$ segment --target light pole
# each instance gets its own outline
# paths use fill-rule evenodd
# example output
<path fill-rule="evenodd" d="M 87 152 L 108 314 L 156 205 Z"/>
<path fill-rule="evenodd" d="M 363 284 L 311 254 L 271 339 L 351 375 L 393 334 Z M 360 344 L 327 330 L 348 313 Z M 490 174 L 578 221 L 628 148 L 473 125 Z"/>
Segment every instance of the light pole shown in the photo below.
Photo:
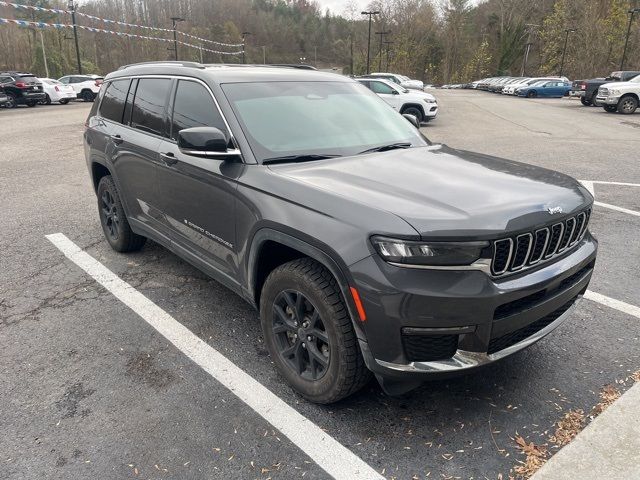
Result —
<path fill-rule="evenodd" d="M 379 15 L 381 11 L 362 11 L 361 14 L 364 15 L 368 15 L 369 19 L 368 20 L 368 32 L 367 55 L 367 62 L 366 73 L 369 74 L 370 72 L 370 47 L 371 35 L 371 31 L 372 15 Z"/>
<path fill-rule="evenodd" d="M 389 72 L 389 59 L 390 49 L 390 45 L 394 43 L 393 41 L 385 41 L 384 43 L 386 46 L 386 72 Z"/>
<path fill-rule="evenodd" d="M 78 74 L 82 75 L 82 68 L 81 64 L 79 46 L 77 29 L 75 11 L 75 7 L 74 0 L 68 0 L 68 8 L 71 13 L 72 19 L 73 30 L 75 43 L 77 66 Z"/>
<path fill-rule="evenodd" d="M 624 70 L 624 64 L 626 59 L 626 55 L 628 44 L 631 28 L 635 12 L 636 13 L 640 13 L 640 8 L 634 8 L 628 11 L 630 15 L 627 32 L 626 35 L 625 44 L 622 57 L 621 63 L 620 70 Z"/>
<path fill-rule="evenodd" d="M 242 35 L 242 63 L 245 64 L 246 62 L 245 54 L 246 44 L 246 36 L 251 35 L 252 33 L 247 31 L 243 31 L 241 35 Z"/>
<path fill-rule="evenodd" d="M 565 29 L 565 35 L 566 33 L 563 51 L 560 68 L 559 76 L 562 77 L 565 58 L 568 41 L 569 33 L 577 32 L 576 31 L 576 29 Z"/>
<path fill-rule="evenodd" d="M 379 58 L 379 70 L 381 73 L 382 69 L 382 52 L 384 36 L 391 33 L 390 31 L 383 31 L 379 32 L 375 32 L 375 34 L 380 36 Z"/>
<path fill-rule="evenodd" d="M 521 77 L 524 77 L 526 72 L 526 68 L 531 47 L 532 43 L 531 40 L 531 36 L 533 28 L 539 28 L 541 25 L 531 24 L 524 24 L 527 28 L 527 32 L 528 40 L 526 46 L 525 54 L 523 60 L 522 70 L 521 73 Z"/>
<path fill-rule="evenodd" d="M 185 19 L 180 17 L 172 17 L 171 16 L 174 41 L 174 57 L 175 61 L 178 61 L 178 53 L 177 32 L 177 23 L 180 22 L 185 21 Z"/>

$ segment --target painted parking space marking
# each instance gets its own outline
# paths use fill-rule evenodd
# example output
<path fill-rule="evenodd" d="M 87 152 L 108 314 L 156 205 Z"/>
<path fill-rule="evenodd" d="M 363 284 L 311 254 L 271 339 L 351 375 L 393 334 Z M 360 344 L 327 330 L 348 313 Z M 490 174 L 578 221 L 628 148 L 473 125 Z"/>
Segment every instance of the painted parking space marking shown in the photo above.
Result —
<path fill-rule="evenodd" d="M 584 298 L 593 301 L 622 312 L 636 317 L 640 319 L 640 307 L 635 306 L 622 301 L 611 298 L 601 294 L 589 290 L 585 293 Z"/>
<path fill-rule="evenodd" d="M 640 212 L 638 211 L 632 210 L 625 208 L 597 201 L 596 202 L 595 200 L 594 205 L 613 210 L 628 214 L 635 216 L 640 216 Z"/>
<path fill-rule="evenodd" d="M 167 339 L 172 344 L 288 438 L 332 477 L 339 480 L 375 480 L 384 478 L 360 458 L 286 403 L 208 344 L 202 340 L 170 315 L 79 247 L 62 233 L 45 235 L 49 241 L 61 251 L 64 255 Z"/>

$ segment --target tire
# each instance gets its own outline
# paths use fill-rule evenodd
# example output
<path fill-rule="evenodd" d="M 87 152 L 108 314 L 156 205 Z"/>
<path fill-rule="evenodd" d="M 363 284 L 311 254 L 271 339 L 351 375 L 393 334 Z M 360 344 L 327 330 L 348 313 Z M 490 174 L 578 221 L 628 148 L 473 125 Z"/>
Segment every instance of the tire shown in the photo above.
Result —
<path fill-rule="evenodd" d="M 638 99 L 630 95 L 627 95 L 622 97 L 619 101 L 617 105 L 617 110 L 619 113 L 629 115 L 635 113 L 638 107 Z"/>
<path fill-rule="evenodd" d="M 46 95 L 45 99 L 42 100 L 38 102 L 39 104 L 44 105 L 51 105 L 52 102 L 50 97 L 48 94 L 44 94 Z"/>
<path fill-rule="evenodd" d="M 589 107 L 587 106 L 591 106 L 591 102 L 584 97 L 581 97 L 580 100 L 582 104 L 583 105 Z"/>
<path fill-rule="evenodd" d="M 8 101 L 5 105 L 5 107 L 9 109 L 16 108 L 17 106 L 17 101 L 15 95 L 11 93 L 7 93 Z"/>
<path fill-rule="evenodd" d="M 61 99 L 60 101 L 59 99 L 59 104 L 64 105 L 68 104 L 69 103 L 69 99 Z"/>
<path fill-rule="evenodd" d="M 36 106 L 38 102 L 36 101 L 28 101 L 26 104 L 27 106 L 32 108 Z"/>
<path fill-rule="evenodd" d="M 597 89 L 592 95 L 591 99 L 590 100 L 590 105 L 595 107 L 599 106 L 596 99 L 597 97 Z"/>
<path fill-rule="evenodd" d="M 260 316 L 266 346 L 279 372 L 294 390 L 311 402 L 323 404 L 334 403 L 358 391 L 371 379 L 371 373 L 365 366 L 349 313 L 342 298 L 338 284 L 329 271 L 319 263 L 309 258 L 301 258 L 282 265 L 273 270 L 265 281 L 260 300 Z"/>
<path fill-rule="evenodd" d="M 424 121 L 424 117 L 421 110 L 419 108 L 415 107 L 407 107 L 400 112 L 403 114 L 409 114 L 414 116 L 419 120 L 417 121 L 421 123 Z"/>
<path fill-rule="evenodd" d="M 98 186 L 97 197 L 100 221 L 102 226 L 105 237 L 113 250 L 120 252 L 130 252 L 139 250 L 146 243 L 146 237 L 135 234 L 131 229 L 127 219 L 117 190 L 114 182 L 111 176 L 108 175 L 101 178 Z"/>
<path fill-rule="evenodd" d="M 82 98 L 84 102 L 93 102 L 95 98 L 95 94 L 91 91 L 89 90 L 85 90 L 81 92 L 81 98 Z"/>
<path fill-rule="evenodd" d="M 537 93 L 535 90 L 527 93 L 526 97 L 529 98 L 535 98 L 537 97 Z"/>
<path fill-rule="evenodd" d="M 604 105 L 603 107 L 606 112 L 613 113 L 617 112 L 617 108 L 618 109 L 617 105 Z"/>

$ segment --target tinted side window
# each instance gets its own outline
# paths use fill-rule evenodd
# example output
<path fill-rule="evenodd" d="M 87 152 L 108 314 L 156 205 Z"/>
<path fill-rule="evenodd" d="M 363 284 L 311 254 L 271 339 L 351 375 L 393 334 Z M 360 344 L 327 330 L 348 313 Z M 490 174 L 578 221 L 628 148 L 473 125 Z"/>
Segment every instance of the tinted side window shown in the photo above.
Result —
<path fill-rule="evenodd" d="M 188 128 L 205 126 L 218 128 L 222 131 L 226 130 L 224 122 L 208 90 L 200 84 L 195 82 L 180 80 L 176 92 L 173 113 L 171 134 L 171 138 L 177 140 L 179 131 Z"/>
<path fill-rule="evenodd" d="M 373 81 L 374 82 L 370 82 L 371 87 L 371 90 L 378 94 L 393 94 L 394 92 L 392 88 L 385 84 L 381 82 L 377 82 Z"/>
<path fill-rule="evenodd" d="M 100 107 L 100 115 L 106 119 L 121 123 L 122 121 L 125 102 L 129 88 L 130 80 L 116 80 L 109 83 L 103 97 Z"/>
<path fill-rule="evenodd" d="M 171 84 L 171 79 L 140 79 L 138 85 L 133 106 L 131 122 L 131 126 L 149 133 L 160 135 L 164 135 L 165 128 L 164 119 L 164 113 Z"/>

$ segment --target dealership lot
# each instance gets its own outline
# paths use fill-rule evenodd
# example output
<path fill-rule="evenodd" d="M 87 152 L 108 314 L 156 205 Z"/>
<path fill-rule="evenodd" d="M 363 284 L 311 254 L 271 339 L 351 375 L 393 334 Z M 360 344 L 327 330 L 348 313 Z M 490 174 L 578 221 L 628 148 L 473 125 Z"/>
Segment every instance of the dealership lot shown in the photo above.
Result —
<path fill-rule="evenodd" d="M 326 478 L 331 457 L 346 464 L 358 457 L 385 478 L 498 478 L 523 459 L 512 440 L 517 434 L 537 443 L 545 443 L 556 421 L 569 409 L 591 410 L 603 385 L 614 384 L 622 392 L 632 384 L 627 378 L 640 368 L 640 323 L 634 315 L 585 299 L 568 322 L 539 344 L 476 375 L 429 383 L 402 399 L 386 397 L 374 382 L 353 397 L 329 408 L 310 404 L 291 392 L 274 371 L 262 343 L 257 313 L 224 288 L 154 243 L 131 255 L 116 255 L 103 239 L 83 155 L 81 137 L 89 105 L 79 104 L 0 111 L 0 315 L 0 478 Z M 470 91 L 435 91 L 441 107 L 439 118 L 422 129 L 432 141 L 556 169 L 593 184 L 598 202 L 640 213 L 640 169 L 636 160 L 640 149 L 640 115 L 618 116 L 568 100 L 526 100 Z M 590 227 L 600 241 L 599 259 L 590 291 L 639 307 L 640 215 L 596 205 Z M 223 385 L 222 372 L 209 373 L 184 344 L 163 337 L 144 317 L 154 303 L 173 321 L 203 342 L 201 351 L 218 352 L 281 400 L 278 430 L 270 413 L 242 402 L 243 384 L 233 393 Z M 145 311 L 134 311 L 72 261 L 45 236 L 59 232 L 149 300 Z M 305 430 L 298 413 L 328 434 L 321 448 L 282 430 Z"/>

